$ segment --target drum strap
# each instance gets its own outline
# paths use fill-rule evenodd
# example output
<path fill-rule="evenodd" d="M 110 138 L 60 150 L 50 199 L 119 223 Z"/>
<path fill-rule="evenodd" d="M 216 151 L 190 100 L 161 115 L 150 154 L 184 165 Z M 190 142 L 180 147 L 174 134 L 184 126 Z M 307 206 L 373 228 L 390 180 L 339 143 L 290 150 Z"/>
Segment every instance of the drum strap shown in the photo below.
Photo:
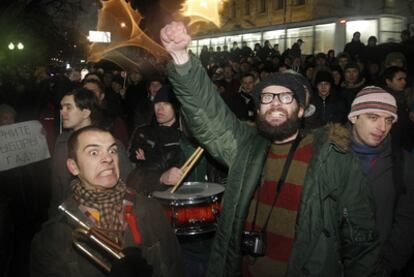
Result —
<path fill-rule="evenodd" d="M 265 233 L 275 204 L 277 200 L 281 190 L 283 186 L 292 161 L 297 148 L 299 145 L 302 138 L 302 134 L 299 132 L 296 138 L 292 144 L 289 150 L 289 152 L 283 167 L 281 175 L 277 184 L 275 196 L 270 210 L 264 225 L 263 226 L 261 232 Z M 256 219 L 258 210 L 258 206 L 260 197 L 260 187 L 259 185 L 258 192 L 258 198 L 256 202 L 255 212 L 253 217 L 251 231 L 254 231 L 254 227 L 256 223 Z"/>

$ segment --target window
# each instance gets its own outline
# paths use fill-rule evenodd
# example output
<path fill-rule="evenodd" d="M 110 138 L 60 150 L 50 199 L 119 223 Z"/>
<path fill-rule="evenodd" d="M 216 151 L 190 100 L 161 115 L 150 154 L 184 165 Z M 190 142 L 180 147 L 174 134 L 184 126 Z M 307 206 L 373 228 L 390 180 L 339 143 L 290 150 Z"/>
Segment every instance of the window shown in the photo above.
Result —
<path fill-rule="evenodd" d="M 260 0 L 256 3 L 258 3 L 258 12 L 261 13 L 265 13 L 266 11 L 266 1 L 268 0 Z"/>
<path fill-rule="evenodd" d="M 245 7 L 244 12 L 245 10 L 245 15 L 250 15 L 250 0 L 245 0 Z"/>
<path fill-rule="evenodd" d="M 287 47 L 289 48 L 298 40 L 296 39 L 301 39 L 305 42 L 301 45 L 302 55 L 307 55 L 312 53 L 313 51 L 313 27 L 299 27 L 301 28 L 296 28 L 288 29 L 287 32 Z"/>
<path fill-rule="evenodd" d="M 230 18 L 236 18 L 236 3 L 234 0 L 231 4 L 230 13 Z"/>
<path fill-rule="evenodd" d="M 334 23 L 329 23 L 331 24 L 327 24 L 317 25 L 315 27 L 315 47 L 314 52 L 316 53 L 323 52 L 327 53 L 330 49 L 334 49 L 335 47 L 335 33 L 336 27 Z"/>
<path fill-rule="evenodd" d="M 402 19 L 398 18 L 392 18 L 382 17 L 384 18 L 380 18 L 380 30 L 379 41 L 380 43 L 393 42 L 399 42 L 400 40 L 400 34 L 401 32 L 404 28 L 404 23 Z"/>
<path fill-rule="evenodd" d="M 362 43 L 367 44 L 367 43 L 369 36 L 374 36 L 378 37 L 378 23 L 377 19 L 373 19 L 369 20 L 366 20 L 350 21 L 346 23 L 346 42 L 350 42 L 352 40 L 353 34 L 357 31 L 361 33 L 361 35 L 360 39 Z"/>
<path fill-rule="evenodd" d="M 353 2 L 355 1 L 351 0 L 344 0 L 344 3 L 345 7 L 350 8 L 354 7 L 354 3 Z"/>
<path fill-rule="evenodd" d="M 274 0 L 273 3 L 273 9 L 275 10 L 279 10 L 284 8 L 284 4 L 285 0 Z"/>

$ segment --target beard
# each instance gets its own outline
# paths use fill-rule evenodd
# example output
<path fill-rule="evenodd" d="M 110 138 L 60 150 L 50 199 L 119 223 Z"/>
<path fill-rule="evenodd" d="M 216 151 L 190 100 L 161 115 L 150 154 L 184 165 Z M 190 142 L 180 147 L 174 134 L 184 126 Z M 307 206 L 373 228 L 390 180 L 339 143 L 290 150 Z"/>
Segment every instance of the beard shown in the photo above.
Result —
<path fill-rule="evenodd" d="M 268 122 L 267 122 L 265 118 L 265 114 L 258 114 L 256 118 L 256 122 L 257 128 L 260 134 L 265 137 L 273 141 L 282 141 L 290 137 L 296 133 L 299 129 L 301 122 L 298 117 L 298 109 L 293 111 L 291 116 L 287 118 L 285 122 L 277 126 L 272 125 Z M 270 112 L 272 111 L 267 111 Z"/>

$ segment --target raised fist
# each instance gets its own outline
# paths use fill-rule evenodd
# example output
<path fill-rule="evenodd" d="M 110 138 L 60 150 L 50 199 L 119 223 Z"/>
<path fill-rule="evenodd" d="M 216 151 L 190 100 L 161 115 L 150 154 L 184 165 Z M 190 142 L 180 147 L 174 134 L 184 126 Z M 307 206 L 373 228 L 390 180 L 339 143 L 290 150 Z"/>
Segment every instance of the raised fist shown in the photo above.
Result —
<path fill-rule="evenodd" d="M 188 54 L 186 48 L 191 41 L 191 37 L 187 33 L 185 25 L 181 22 L 177 22 L 173 21 L 160 30 L 160 35 L 161 41 L 166 50 L 170 53 L 176 63 L 182 63 L 188 61 Z"/>

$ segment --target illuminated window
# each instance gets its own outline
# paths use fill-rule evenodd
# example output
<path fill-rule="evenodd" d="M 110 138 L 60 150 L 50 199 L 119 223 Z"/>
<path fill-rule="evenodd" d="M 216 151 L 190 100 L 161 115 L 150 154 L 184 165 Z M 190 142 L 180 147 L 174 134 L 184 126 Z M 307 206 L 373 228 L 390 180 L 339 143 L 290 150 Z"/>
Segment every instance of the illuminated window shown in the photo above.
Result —
<path fill-rule="evenodd" d="M 243 34 L 243 41 L 245 41 L 249 47 L 253 49 L 255 43 L 261 43 L 261 33 L 250 33 L 248 34 Z"/>
<path fill-rule="evenodd" d="M 245 15 L 250 15 L 250 0 L 245 0 L 245 8 L 244 6 Z"/>
<path fill-rule="evenodd" d="M 383 17 L 384 18 L 380 18 L 380 27 L 379 43 L 394 42 L 399 42 L 400 40 L 400 34 L 401 32 L 404 28 L 404 23 L 402 19 L 401 18 Z"/>
<path fill-rule="evenodd" d="M 273 47 L 274 44 L 278 44 L 279 46 L 278 48 L 280 52 L 283 52 L 285 49 L 285 30 L 276 30 L 272 31 L 268 31 L 263 33 L 263 41 L 268 40 Z"/>
<path fill-rule="evenodd" d="M 259 0 L 258 3 L 258 12 L 261 13 L 265 13 L 266 11 L 266 1 L 268 0 Z"/>
<path fill-rule="evenodd" d="M 305 55 L 312 54 L 313 36 L 313 27 L 302 27 L 300 28 L 296 28 L 288 29 L 287 32 L 287 48 L 291 48 L 294 43 L 299 39 L 301 39 L 305 42 L 301 45 L 302 55 Z"/>
<path fill-rule="evenodd" d="M 360 39 L 362 43 L 367 44 L 368 38 L 371 36 L 377 36 L 378 32 L 378 23 L 377 19 L 372 19 L 370 20 L 366 20 L 348 21 L 346 24 L 346 41 L 349 42 L 351 41 L 354 33 L 359 31 L 361 35 Z"/>
<path fill-rule="evenodd" d="M 336 28 L 334 23 L 329 24 L 315 25 L 315 53 L 323 52 L 327 53 L 330 49 L 334 49 L 335 44 L 334 39 L 335 41 L 335 28 Z"/>

